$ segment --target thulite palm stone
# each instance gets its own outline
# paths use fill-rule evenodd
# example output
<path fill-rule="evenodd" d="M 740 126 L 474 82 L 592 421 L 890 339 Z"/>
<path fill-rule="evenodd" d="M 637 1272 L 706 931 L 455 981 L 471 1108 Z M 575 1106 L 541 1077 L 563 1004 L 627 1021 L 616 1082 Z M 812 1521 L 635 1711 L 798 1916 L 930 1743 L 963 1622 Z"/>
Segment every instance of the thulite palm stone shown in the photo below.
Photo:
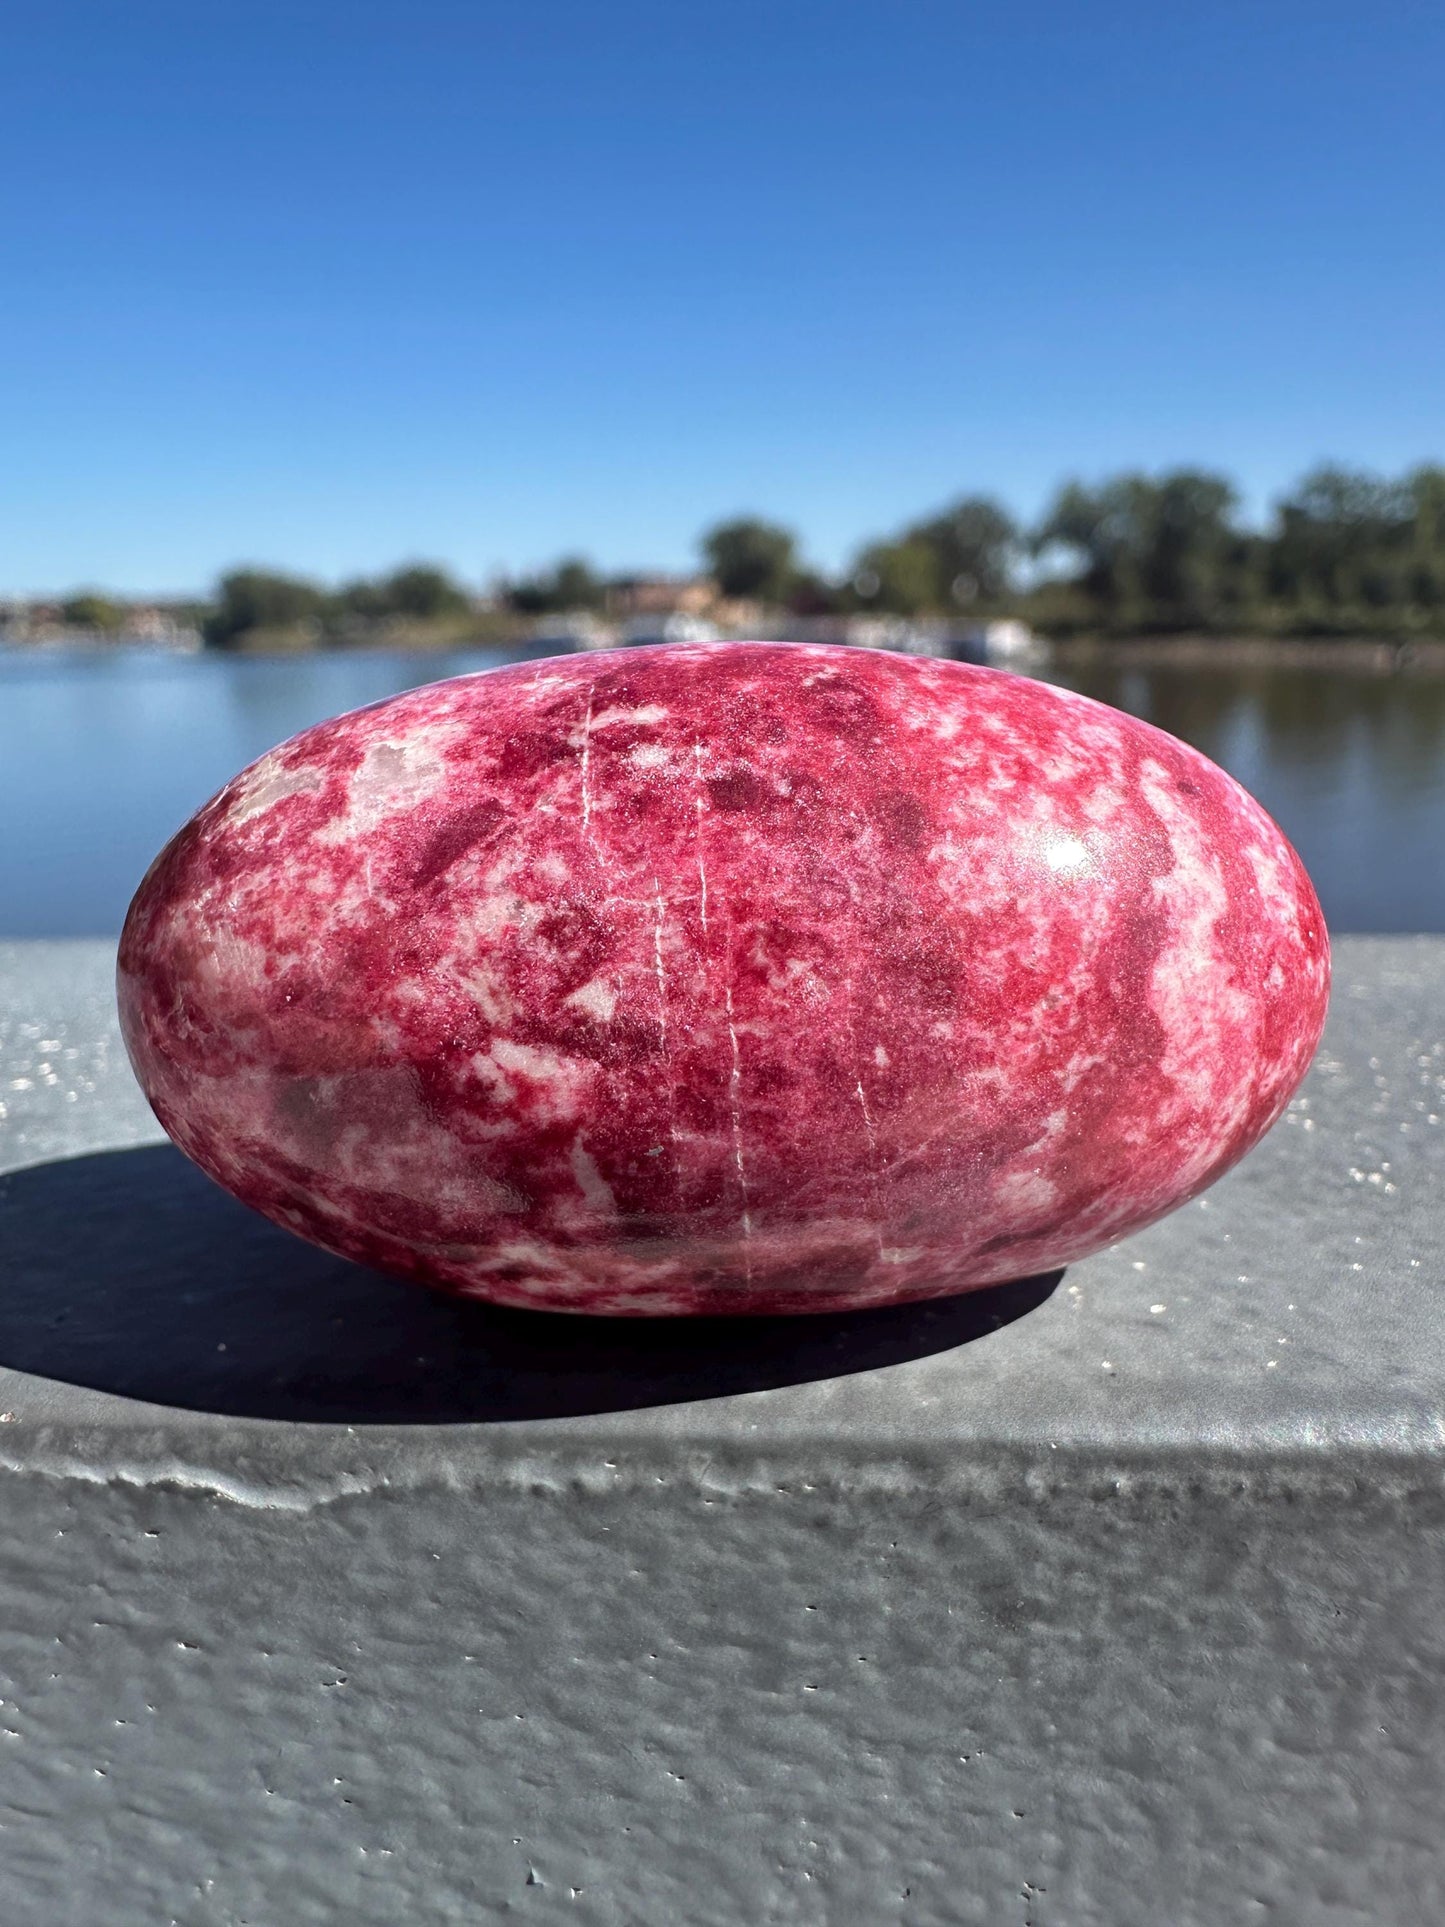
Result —
<path fill-rule="evenodd" d="M 1273 822 L 1224 772 L 1168 735 L 1073 693 L 979 668 L 846 649 L 751 644 L 677 647 L 550 660 L 435 684 L 308 730 L 240 774 L 175 837 L 140 886 L 120 946 L 120 1002 L 127 1047 L 157 1116 L 181 1148 L 238 1198 L 328 1250 L 443 1288 L 516 1305 L 608 1313 L 822 1310 L 941 1295 L 1062 1265 L 1160 1216 L 1210 1183 L 1268 1130 L 1303 1075 L 1319 1038 L 1328 990 L 1327 934 L 1308 877 Z"/>

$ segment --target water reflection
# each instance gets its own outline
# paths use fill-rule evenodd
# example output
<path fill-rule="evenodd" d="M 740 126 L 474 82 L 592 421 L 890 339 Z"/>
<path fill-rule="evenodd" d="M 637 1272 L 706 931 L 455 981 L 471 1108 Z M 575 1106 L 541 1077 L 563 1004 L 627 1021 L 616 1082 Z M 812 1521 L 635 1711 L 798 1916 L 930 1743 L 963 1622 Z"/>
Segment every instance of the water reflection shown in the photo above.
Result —
<path fill-rule="evenodd" d="M 225 779 L 268 747 L 315 721 L 439 676 L 494 666 L 496 652 L 467 651 L 444 656 L 337 652 L 294 659 L 181 658 L 135 652 L 86 659 L 0 655 L 0 936 L 75 935 L 116 931 L 132 889 L 158 847 Z M 1058 678 L 1183 737 L 1229 769 L 1260 798 L 1301 850 L 1336 930 L 1445 930 L 1445 681 L 1420 674 L 1375 677 L 1333 670 L 1139 667 L 1114 664 Z"/>

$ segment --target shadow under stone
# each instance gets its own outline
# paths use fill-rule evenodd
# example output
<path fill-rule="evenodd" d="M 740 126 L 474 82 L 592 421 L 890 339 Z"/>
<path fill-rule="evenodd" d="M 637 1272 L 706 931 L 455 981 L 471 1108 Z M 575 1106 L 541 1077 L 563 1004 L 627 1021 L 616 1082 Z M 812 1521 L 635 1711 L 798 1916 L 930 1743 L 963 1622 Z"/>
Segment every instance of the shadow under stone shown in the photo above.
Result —
<path fill-rule="evenodd" d="M 351 1424 L 505 1421 L 623 1411 L 837 1377 L 952 1349 L 1011 1323 L 1049 1298 L 1062 1272 L 928 1302 L 850 1313 L 769 1318 L 605 1319 L 503 1309 L 435 1294 L 330 1256 L 290 1236 L 230 1198 L 169 1145 L 94 1154 L 0 1176 L 0 1366 L 157 1404 L 226 1415 Z"/>

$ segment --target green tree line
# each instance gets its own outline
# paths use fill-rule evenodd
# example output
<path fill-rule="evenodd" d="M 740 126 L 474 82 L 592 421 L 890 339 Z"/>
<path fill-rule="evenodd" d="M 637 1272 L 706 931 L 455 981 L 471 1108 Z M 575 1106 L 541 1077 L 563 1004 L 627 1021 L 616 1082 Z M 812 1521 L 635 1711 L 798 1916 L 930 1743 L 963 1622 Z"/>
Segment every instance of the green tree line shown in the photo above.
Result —
<path fill-rule="evenodd" d="M 471 597 L 441 568 L 427 564 L 412 564 L 381 578 L 358 580 L 332 592 L 306 579 L 253 568 L 236 570 L 222 577 L 202 627 L 206 641 L 214 647 L 234 646 L 256 631 L 300 632 L 317 640 L 346 641 L 358 630 L 386 620 L 430 622 L 465 616 L 472 607 Z"/>
<path fill-rule="evenodd" d="M 1307 475 L 1276 504 L 1265 527 L 1249 527 L 1241 518 L 1238 491 L 1226 476 L 1190 468 L 1064 483 L 1035 524 L 1026 527 L 992 497 L 971 494 L 885 538 L 863 542 L 847 568 L 834 576 L 806 565 L 792 530 L 758 517 L 740 517 L 717 524 L 700 538 L 700 560 L 723 600 L 805 616 L 860 613 L 963 619 L 1018 615 L 1046 634 L 1119 636 L 1172 633 L 1445 635 L 1445 467 L 1425 465 L 1396 480 L 1325 464 Z M 383 624 L 459 624 L 476 600 L 439 566 L 417 564 L 331 591 L 306 580 L 255 568 L 223 576 L 204 625 L 208 643 L 236 646 L 258 632 L 286 632 L 322 642 L 350 640 Z M 618 584 L 575 554 L 538 573 L 501 586 L 502 611 L 521 617 L 609 609 Z"/>

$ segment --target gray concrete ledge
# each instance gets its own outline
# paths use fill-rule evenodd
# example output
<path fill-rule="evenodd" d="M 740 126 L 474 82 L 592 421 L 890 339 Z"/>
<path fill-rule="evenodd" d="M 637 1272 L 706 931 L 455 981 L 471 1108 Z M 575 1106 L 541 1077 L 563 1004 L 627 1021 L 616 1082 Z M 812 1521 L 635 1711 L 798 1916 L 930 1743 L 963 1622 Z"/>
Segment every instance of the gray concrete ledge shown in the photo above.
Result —
<path fill-rule="evenodd" d="M 1104 1255 L 982 1303 L 777 1326 L 617 1330 L 454 1307 L 311 1252 L 232 1204 L 165 1147 L 126 1069 L 111 1009 L 107 945 L 0 946 L 0 1883 L 6 1927 L 574 1920 L 600 1923 L 959 1922 L 1008 1927 L 1298 1922 L 1304 1927 L 1445 1918 L 1445 1296 L 1445 939 L 1343 939 L 1327 1042 L 1303 1093 L 1264 1146 L 1201 1201 Z"/>
<path fill-rule="evenodd" d="M 1263 1146 L 1200 1201 L 1111 1251 L 1072 1267 L 1055 1290 L 988 1305 L 1003 1328 L 966 1345 L 968 1300 L 916 1314 L 753 1326 L 661 1337 L 632 1325 L 599 1352 L 595 1327 L 463 1311 L 315 1253 L 243 1211 L 165 1145 L 127 1069 L 111 1005 L 109 948 L 89 942 L 0 946 L 0 1238 L 20 1279 L 0 1326 L 0 1464 L 192 1477 L 224 1487 L 351 1489 L 373 1477 L 467 1480 L 595 1461 L 597 1445 L 621 1440 L 678 1468 L 692 1451 L 740 1466 L 777 1454 L 819 1467 L 925 1456 L 954 1479 L 985 1460 L 1027 1459 L 1052 1485 L 1075 1459 L 1157 1462 L 1198 1477 L 1210 1466 L 1339 1466 L 1429 1480 L 1445 1452 L 1445 1122 L 1445 939 L 1342 939 L 1329 1030 L 1305 1089 Z M 699 1396 L 749 1383 L 779 1386 L 737 1396 Z"/>

